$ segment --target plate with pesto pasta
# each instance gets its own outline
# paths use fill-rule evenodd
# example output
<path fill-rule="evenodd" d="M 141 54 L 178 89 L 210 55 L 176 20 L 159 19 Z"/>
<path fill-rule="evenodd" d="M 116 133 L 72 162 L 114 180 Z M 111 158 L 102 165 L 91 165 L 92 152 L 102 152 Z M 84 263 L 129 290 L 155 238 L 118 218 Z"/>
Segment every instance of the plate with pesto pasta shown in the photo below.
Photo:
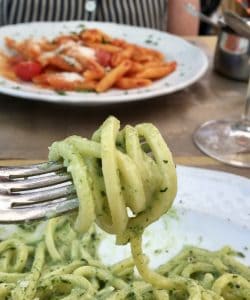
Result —
<path fill-rule="evenodd" d="M 27 99 L 59 103 L 90 105 L 99 105 L 143 100 L 154 97 L 175 92 L 192 84 L 201 78 L 208 66 L 208 60 L 202 50 L 181 38 L 167 33 L 145 28 L 141 28 L 111 23 L 89 22 L 81 22 L 61 22 L 57 23 L 43 22 L 0 27 L 0 92 L 10 95 Z"/>
<path fill-rule="evenodd" d="M 15 225 L 1 226 L 0 259 L 0 296 L 4 299 L 83 299 L 122 300 L 141 299 L 156 300 L 160 299 L 181 300 L 213 300 L 249 299 L 250 287 L 250 203 L 249 199 L 250 191 L 249 179 L 226 173 L 203 169 L 179 166 L 175 167 L 171 153 L 157 128 L 149 123 L 139 124 L 134 127 L 128 125 L 122 130 L 116 117 L 108 117 L 90 139 L 72 136 L 52 144 L 49 151 L 49 159 L 51 163 L 62 160 L 72 176 L 78 199 L 78 211 L 60 216 L 54 210 L 54 218 L 50 215 L 48 220 Z M 43 163 L 42 170 L 47 167 Z M 0 215 L 1 221 L 5 217 Z M 74 201 L 70 198 L 66 201 Z"/>
<path fill-rule="evenodd" d="M 161 274 L 178 274 L 178 268 L 193 278 L 192 272 L 197 273 L 203 278 L 200 282 L 211 287 L 218 275 L 230 272 L 240 272 L 249 281 L 249 274 L 250 254 L 249 201 L 249 180 L 233 175 L 209 170 L 178 166 L 177 171 L 179 179 L 179 189 L 176 204 L 169 212 L 145 231 L 143 247 L 150 260 L 150 267 L 160 270 Z M 58 286 L 60 281 L 73 283 L 73 277 L 67 275 L 84 264 L 84 259 L 93 267 L 85 269 L 86 275 L 95 288 L 95 275 L 98 279 L 98 283 L 106 287 L 100 295 L 104 297 L 95 299 L 108 299 L 114 289 L 126 287 L 131 282 L 134 265 L 129 246 L 115 246 L 115 239 L 102 231 L 92 228 L 86 235 L 84 239 L 78 240 L 66 223 L 57 228 L 58 239 L 55 245 L 65 257 L 57 260 L 56 256 L 50 259 L 52 265 L 48 266 L 44 276 L 48 277 L 39 293 L 40 299 L 60 299 L 47 296 L 63 293 L 63 288 Z M 32 249 L 42 240 L 41 233 L 45 231 L 46 223 L 36 224 L 21 224 L 17 230 L 15 226 L 1 226 L 1 238 L 8 242 L 7 236 L 14 231 L 12 242 L 8 246 L 17 247 L 20 252 L 19 261 L 25 255 L 21 252 L 22 240 Z M 11 287 L 15 286 L 13 282 L 18 280 L 23 288 L 27 287 L 30 279 L 20 271 L 24 266 L 18 262 L 9 270 L 3 267 L 3 259 L 1 259 L 1 266 L 0 278 L 2 282 L 7 282 L 5 287 L 1 282 L 0 287 L 1 295 Z M 151 296 L 152 290 L 150 286 L 141 286 L 138 281 L 138 291 L 131 287 L 130 292 L 138 292 L 151 295 L 147 299 L 168 299 Z M 78 290 L 85 293 L 87 282 L 74 282 L 75 287 L 82 284 L 83 288 Z M 83 260 L 78 258 L 79 245 L 81 245 Z M 141 299 L 125 297 L 112 299 Z M 172 299 L 187 299 L 185 293 L 182 298 L 169 298 Z M 68 299 L 83 299 L 73 297 L 72 293 Z M 49 280 L 49 272 L 55 275 Z M 228 297 L 211 299 L 231 299 Z M 13 246 L 13 237 L 17 243 Z M 241 270 L 242 266 L 245 266 L 245 271 Z M 218 272 L 216 276 L 212 276 L 214 272 Z M 3 251 L 1 247 L 1 258 Z M 241 284 L 237 281 L 235 285 Z M 181 252 L 183 254 L 175 256 Z M 53 259 L 55 263 L 53 268 Z"/>

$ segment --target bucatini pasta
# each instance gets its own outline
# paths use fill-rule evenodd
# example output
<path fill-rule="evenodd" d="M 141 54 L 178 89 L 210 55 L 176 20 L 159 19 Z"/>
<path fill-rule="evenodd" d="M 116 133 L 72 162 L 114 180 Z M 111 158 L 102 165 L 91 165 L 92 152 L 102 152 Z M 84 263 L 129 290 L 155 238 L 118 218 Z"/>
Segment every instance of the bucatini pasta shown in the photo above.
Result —
<path fill-rule="evenodd" d="M 31 38 L 21 41 L 16 41 L 6 36 L 6 46 L 15 52 L 12 56 L 6 57 L 8 73 L 5 69 L 5 74 L 13 74 L 11 77 L 17 80 L 30 81 L 39 86 L 49 88 L 56 90 L 71 91 L 94 91 L 99 93 L 104 92 L 112 88 L 127 89 L 142 87 L 150 85 L 154 81 L 166 76 L 175 71 L 177 64 L 175 61 L 168 62 L 159 51 L 133 44 L 121 39 L 116 39 L 97 29 L 87 29 L 77 33 L 73 33 L 66 35 L 62 35 L 52 40 L 44 38 L 37 40 Z"/>

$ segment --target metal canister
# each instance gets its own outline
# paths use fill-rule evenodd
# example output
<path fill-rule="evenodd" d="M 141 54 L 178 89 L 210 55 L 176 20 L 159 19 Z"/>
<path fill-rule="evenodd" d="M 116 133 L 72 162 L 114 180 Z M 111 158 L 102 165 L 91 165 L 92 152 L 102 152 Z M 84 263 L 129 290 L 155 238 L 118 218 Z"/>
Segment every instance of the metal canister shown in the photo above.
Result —
<path fill-rule="evenodd" d="M 250 72 L 250 39 L 241 36 L 234 32 L 228 27 L 222 27 L 219 33 L 218 38 L 215 54 L 214 61 L 214 69 L 224 76 L 234 79 L 248 81 Z"/>

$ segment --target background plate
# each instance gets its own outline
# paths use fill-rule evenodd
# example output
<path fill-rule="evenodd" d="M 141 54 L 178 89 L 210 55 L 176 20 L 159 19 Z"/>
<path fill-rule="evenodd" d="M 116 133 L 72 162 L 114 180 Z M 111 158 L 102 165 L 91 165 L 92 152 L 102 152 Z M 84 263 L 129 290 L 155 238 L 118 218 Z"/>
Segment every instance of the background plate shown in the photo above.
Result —
<path fill-rule="evenodd" d="M 141 100 L 178 91 L 190 85 L 199 79 L 205 72 L 208 66 L 208 61 L 206 56 L 201 49 L 196 47 L 179 37 L 155 30 L 111 23 L 91 22 L 83 22 L 76 21 L 72 22 L 43 22 L 5 26 L 0 28 L 0 50 L 4 52 L 9 52 L 5 46 L 4 39 L 7 36 L 20 40 L 31 37 L 36 38 L 44 37 L 51 38 L 63 33 L 74 32 L 78 32 L 85 28 L 98 28 L 109 34 L 113 37 L 126 39 L 127 41 L 147 47 L 156 49 L 162 52 L 168 61 L 175 60 L 178 64 L 177 70 L 173 74 L 155 82 L 149 87 L 125 91 L 114 89 L 101 94 L 93 93 L 68 92 L 64 95 L 60 95 L 53 91 L 46 89 L 42 89 L 28 83 L 17 83 L 6 79 L 0 76 L 0 92 L 14 96 L 34 100 L 40 100 L 50 102 L 89 105 L 100 105 L 112 103 L 117 103 Z"/>

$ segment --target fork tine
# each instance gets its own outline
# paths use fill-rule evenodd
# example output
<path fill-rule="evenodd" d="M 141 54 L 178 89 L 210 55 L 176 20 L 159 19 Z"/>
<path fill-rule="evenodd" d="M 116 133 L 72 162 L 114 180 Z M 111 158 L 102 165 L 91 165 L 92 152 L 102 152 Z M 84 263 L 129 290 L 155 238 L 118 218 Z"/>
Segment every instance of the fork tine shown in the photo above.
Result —
<path fill-rule="evenodd" d="M 63 169 L 64 168 L 63 164 L 59 163 L 51 162 L 46 162 L 44 163 L 31 165 L 16 167 L 1 167 L 0 170 L 0 180 L 2 179 L 3 180 L 17 178 L 30 176 L 34 176 L 47 173 L 59 171 Z"/>
<path fill-rule="evenodd" d="M 78 199 L 74 198 L 70 200 L 64 197 L 51 202 L 42 203 L 30 206 L 24 207 L 15 207 L 11 209 L 7 209 L 5 210 L 1 209 L 0 212 L 1 219 L 0 222 L 6 224 L 18 223 L 22 222 L 26 222 L 34 220 L 48 219 L 54 217 L 67 213 L 76 209 L 79 205 Z"/>
<path fill-rule="evenodd" d="M 79 202 L 76 196 L 76 192 L 73 184 L 71 180 L 71 175 L 66 172 L 66 168 L 62 164 L 53 162 L 47 162 L 39 164 L 17 167 L 0 167 L 0 223 L 4 223 L 8 224 L 42 219 L 46 219 L 66 213 L 75 209 L 79 206 Z"/>
<path fill-rule="evenodd" d="M 58 174 L 52 174 L 48 176 L 39 177 L 26 179 L 25 180 L 5 181 L 0 182 L 0 194 L 10 194 L 14 192 L 18 192 L 35 189 L 47 187 L 55 185 L 62 183 L 67 182 L 71 183 L 70 178 L 71 180 L 71 176 L 67 173 L 62 173 Z"/>
<path fill-rule="evenodd" d="M 5 197 L 5 202 L 6 200 L 10 202 L 11 207 L 20 206 L 25 206 L 33 204 L 33 205 L 40 202 L 48 202 L 60 198 L 65 197 L 68 199 L 73 196 L 75 195 L 75 189 L 73 185 L 66 185 L 68 186 L 64 186 L 56 188 L 38 191 L 22 194 L 16 194 L 5 196 L 5 195 L 1 196 L 0 197 L 0 198 Z"/>

